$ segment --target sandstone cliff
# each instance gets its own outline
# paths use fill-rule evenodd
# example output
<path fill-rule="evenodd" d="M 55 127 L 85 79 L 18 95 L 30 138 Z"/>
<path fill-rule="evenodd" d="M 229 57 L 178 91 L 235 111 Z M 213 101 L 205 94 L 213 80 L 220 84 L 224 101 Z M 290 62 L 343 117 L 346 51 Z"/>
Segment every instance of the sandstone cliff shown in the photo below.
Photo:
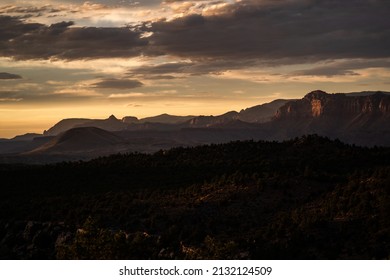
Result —
<path fill-rule="evenodd" d="M 325 92 L 317 90 L 309 93 L 300 100 L 288 102 L 278 110 L 273 119 L 272 126 L 277 132 L 273 135 L 278 139 L 284 139 L 313 133 L 334 138 L 338 138 L 343 141 L 360 145 L 383 145 L 388 146 L 390 142 L 390 95 L 380 92 L 364 96 L 351 96 L 347 94 L 329 94 Z"/>
<path fill-rule="evenodd" d="M 279 108 L 275 116 L 275 119 L 295 118 L 310 118 L 333 117 L 354 117 L 365 114 L 366 115 L 385 116 L 390 114 L 390 96 L 381 92 L 366 96 L 349 96 L 346 94 L 329 94 L 323 91 L 318 90 L 308 93 L 302 100 L 292 101 Z"/>

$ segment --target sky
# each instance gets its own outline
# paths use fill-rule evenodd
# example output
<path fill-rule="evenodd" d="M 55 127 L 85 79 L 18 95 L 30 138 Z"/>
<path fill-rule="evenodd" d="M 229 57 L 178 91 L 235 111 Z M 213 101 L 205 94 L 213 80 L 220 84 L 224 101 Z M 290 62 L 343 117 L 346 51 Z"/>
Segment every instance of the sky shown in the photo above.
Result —
<path fill-rule="evenodd" d="M 0 138 L 8 138 L 29 132 L 39 133 L 65 118 L 106 118 L 112 114 L 120 118 L 127 116 L 145 117 L 166 113 L 177 115 L 216 115 L 233 110 L 238 110 L 282 98 L 301 98 L 310 91 L 320 89 L 330 93 L 375 90 L 390 91 L 390 0 L 210 0 L 109 0 L 105 1 L 51 0 L 30 1 L 0 0 Z"/>

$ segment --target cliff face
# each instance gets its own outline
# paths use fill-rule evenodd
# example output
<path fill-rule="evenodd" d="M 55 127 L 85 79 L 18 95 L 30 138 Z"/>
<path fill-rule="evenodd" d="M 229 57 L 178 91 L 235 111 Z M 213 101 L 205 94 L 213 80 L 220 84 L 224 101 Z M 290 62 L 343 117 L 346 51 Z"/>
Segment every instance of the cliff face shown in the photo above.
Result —
<path fill-rule="evenodd" d="M 307 134 L 317 134 L 333 138 L 337 138 L 345 142 L 361 145 L 389 145 L 390 141 L 390 95 L 379 92 L 369 95 L 329 94 L 325 92 L 317 90 L 309 93 L 300 100 L 289 102 L 279 108 L 273 119 L 272 125 L 275 129 L 276 133 L 273 135 L 278 139 L 282 139 L 295 137 Z"/>
<path fill-rule="evenodd" d="M 289 102 L 280 108 L 275 115 L 275 119 L 280 120 L 284 119 L 319 118 L 328 117 L 347 118 L 356 117 L 361 115 L 384 116 L 390 115 L 390 96 L 379 92 L 375 94 L 367 96 L 349 96 L 345 94 L 329 94 L 325 92 L 317 90 L 309 93 L 302 99 L 300 100 Z"/>

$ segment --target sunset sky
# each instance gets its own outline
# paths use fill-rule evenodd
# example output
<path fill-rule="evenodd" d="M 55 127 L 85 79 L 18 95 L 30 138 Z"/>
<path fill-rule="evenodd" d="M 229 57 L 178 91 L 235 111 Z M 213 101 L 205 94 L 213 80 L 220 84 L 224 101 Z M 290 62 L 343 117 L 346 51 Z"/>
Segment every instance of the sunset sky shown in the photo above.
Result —
<path fill-rule="evenodd" d="M 320 89 L 329 92 L 350 92 L 370 90 L 390 91 L 390 1 L 386 0 L 216 0 L 212 1 L 160 0 L 110 0 L 106 1 L 50 0 L 31 1 L 1 0 L 0 5 L 0 138 L 7 138 L 28 132 L 40 133 L 62 119 L 71 117 L 106 118 L 113 113 L 119 118 L 126 116 L 144 117 L 166 113 L 180 115 L 215 115 L 232 110 L 238 110 L 280 98 L 300 98 L 309 91 Z"/>

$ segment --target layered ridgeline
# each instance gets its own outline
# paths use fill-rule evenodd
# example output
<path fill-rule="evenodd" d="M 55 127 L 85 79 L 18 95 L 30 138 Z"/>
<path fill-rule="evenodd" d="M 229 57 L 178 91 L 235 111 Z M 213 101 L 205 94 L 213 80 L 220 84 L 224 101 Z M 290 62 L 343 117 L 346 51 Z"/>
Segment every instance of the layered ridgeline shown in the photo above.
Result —
<path fill-rule="evenodd" d="M 346 138 L 345 141 L 365 145 L 375 144 L 384 145 L 389 142 L 384 141 L 376 143 L 374 139 L 369 139 L 371 133 L 377 136 L 379 132 L 388 135 L 390 126 L 390 94 L 383 92 L 367 92 L 348 94 L 329 94 L 322 91 L 313 91 L 299 100 L 278 100 L 246 109 L 239 112 L 233 111 L 217 116 L 174 116 L 166 114 L 139 120 L 135 117 L 124 117 L 121 121 L 112 116 L 105 120 L 65 119 L 43 133 L 47 136 L 53 136 L 75 127 L 97 127 L 109 131 L 132 130 L 173 130 L 187 128 L 208 128 L 219 127 L 244 129 L 250 127 L 244 123 L 259 124 L 267 123 L 278 127 L 278 131 L 267 131 L 266 138 L 279 138 L 283 136 L 290 137 L 313 133 L 317 133 L 325 136 Z M 362 142 L 354 138 L 348 139 L 348 134 L 352 133 L 368 134 Z M 254 126 L 260 129 L 264 126 Z"/>
<path fill-rule="evenodd" d="M 69 129 L 79 127 L 95 127 L 109 131 L 132 130 L 149 130 L 153 129 L 160 130 L 172 130 L 184 128 L 201 127 L 211 127 L 220 124 L 225 124 L 237 120 L 250 123 L 263 123 L 271 121 L 278 109 L 290 100 L 284 100 L 280 99 L 268 103 L 241 110 L 240 112 L 232 111 L 226 113 L 218 116 L 178 116 L 166 114 L 140 119 L 133 116 L 127 116 L 121 119 L 117 119 L 113 114 L 107 119 L 102 120 L 96 119 L 66 119 L 62 120 L 47 130 L 42 134 L 45 136 L 55 136 Z"/>
<path fill-rule="evenodd" d="M 107 119 L 64 119 L 45 131 L 42 135 L 28 134 L 9 140 L 0 140 L 0 154 L 18 155 L 23 156 L 70 155 L 85 156 L 89 158 L 112 153 L 137 151 L 144 152 L 153 152 L 163 149 L 181 146 L 191 146 L 214 143 L 222 143 L 238 140 L 274 140 L 281 141 L 304 135 L 315 134 L 341 140 L 346 143 L 367 146 L 390 146 L 390 94 L 385 92 L 366 92 L 346 94 L 330 94 L 318 90 L 309 93 L 299 100 L 278 100 L 246 109 L 239 112 L 233 111 L 217 116 L 175 116 L 166 114 L 142 119 L 130 116 L 119 119 L 112 115 Z M 116 140 L 107 143 L 107 138 Z"/>

